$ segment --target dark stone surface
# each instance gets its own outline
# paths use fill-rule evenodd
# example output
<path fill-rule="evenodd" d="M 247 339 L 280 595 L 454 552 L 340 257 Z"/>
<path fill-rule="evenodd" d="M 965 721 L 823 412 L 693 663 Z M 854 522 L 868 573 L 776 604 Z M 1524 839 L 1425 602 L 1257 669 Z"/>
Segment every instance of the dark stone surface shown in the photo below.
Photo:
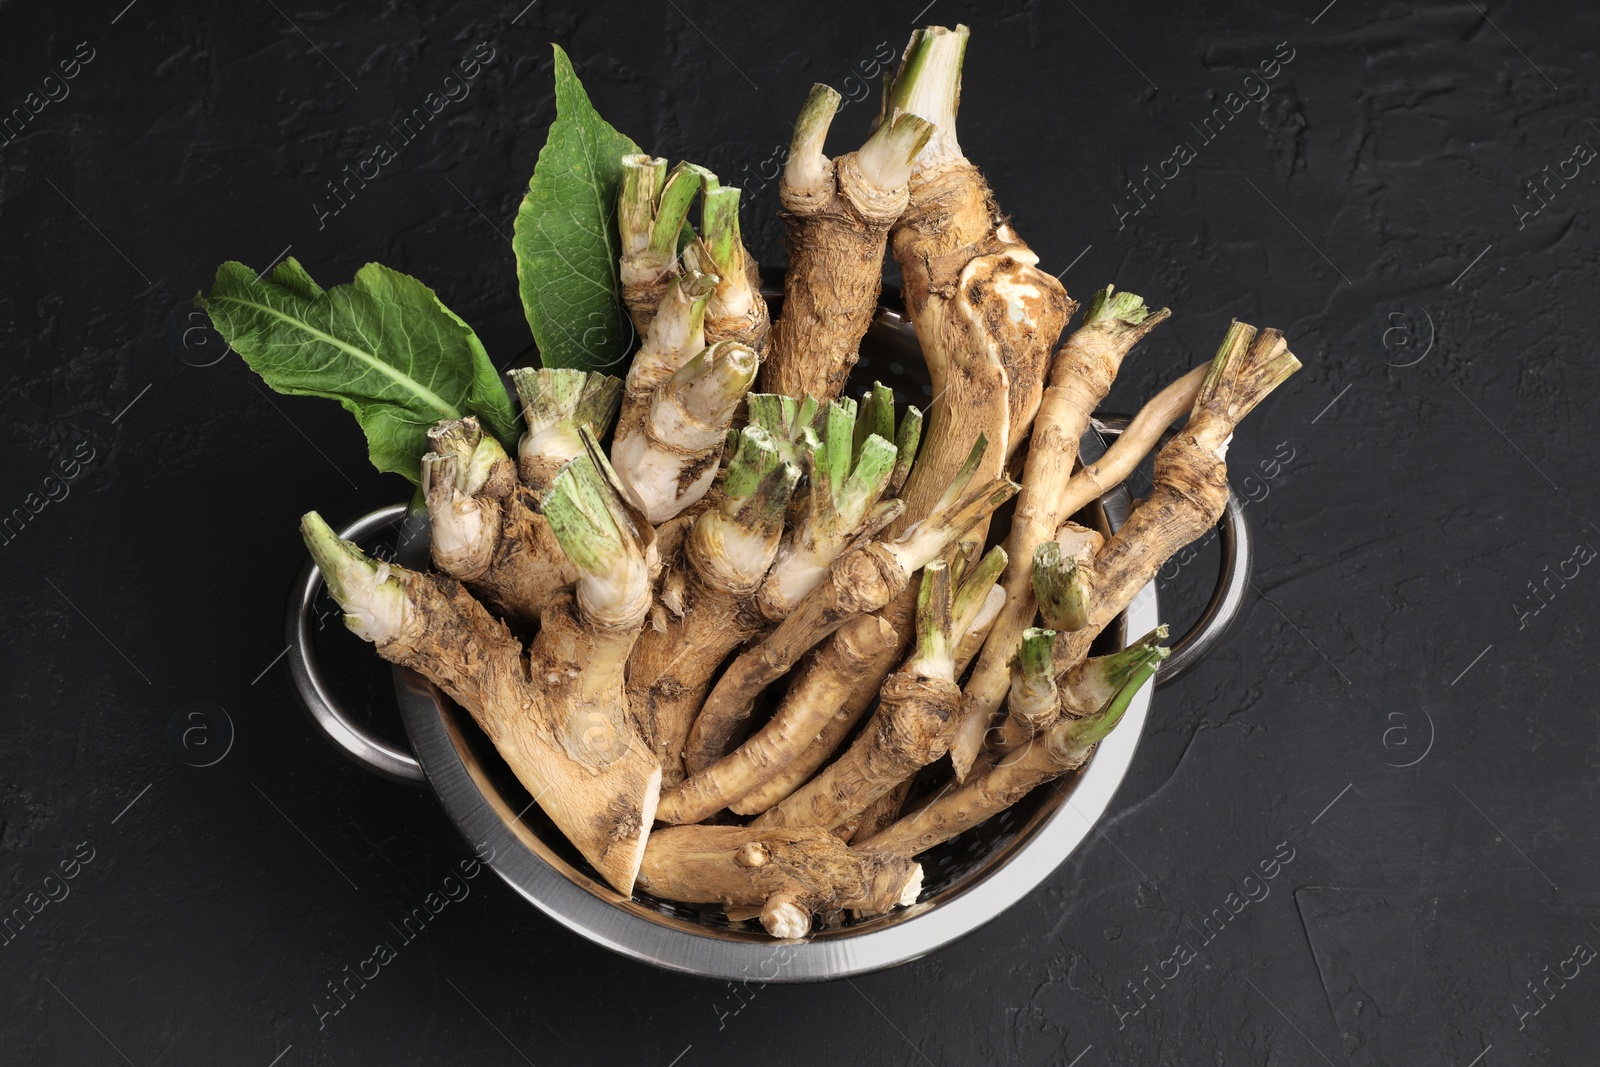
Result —
<path fill-rule="evenodd" d="M 262 266 L 288 250 L 330 285 L 370 259 L 422 276 L 506 359 L 527 345 L 505 234 L 551 115 L 549 40 L 566 45 L 602 112 L 653 151 L 699 160 L 748 187 L 750 235 L 768 263 L 780 255 L 769 159 L 812 80 L 839 85 L 880 47 L 901 46 L 920 5 L 640 3 L 331 7 L 113 2 L 0 9 L 0 103 L 9 114 L 79 47 L 93 58 L 0 149 L 5 511 L 62 492 L 3 547 L 5 701 L 0 739 L 0 892 L 5 912 L 62 892 L 1 944 L 0 1062 L 21 1064 L 710 1063 L 1450 1065 L 1595 1062 L 1599 974 L 1578 962 L 1600 939 L 1596 857 L 1595 574 L 1550 579 L 1595 530 L 1596 279 L 1595 162 L 1533 201 L 1522 184 L 1600 140 L 1594 109 L 1600 19 L 1592 5 L 1472 4 L 1064 4 L 931 5 L 927 18 L 973 25 L 961 136 L 1033 247 L 1079 298 L 1112 279 L 1178 312 L 1132 361 L 1110 405 L 1125 410 L 1211 349 L 1231 316 L 1284 328 L 1307 368 L 1243 426 L 1231 451 L 1236 483 L 1281 447 L 1294 458 L 1247 490 L 1262 545 L 1252 604 L 1224 649 L 1160 696 L 1133 770 L 1097 835 L 1038 892 L 978 934 L 921 962 L 849 983 L 747 992 L 652 971 L 579 941 L 491 879 L 480 879 L 321 1029 L 314 1003 L 468 853 L 430 794 L 370 778 L 329 749 L 297 706 L 279 656 L 283 590 L 303 558 L 293 520 L 308 507 L 345 519 L 404 495 L 399 480 L 372 472 L 353 421 L 327 402 L 266 395 L 187 303 L 224 258 Z M 450 106 L 339 214 L 317 220 L 327 181 L 362 158 L 481 41 L 495 50 L 466 99 Z M 1273 55 L 1291 61 L 1209 141 L 1196 127 Z M 1196 930 L 1264 860 L 1293 855 L 1209 943 Z M 1137 216 L 1126 186 L 1183 143 L 1195 154 Z M 1192 609 L 1200 560 L 1172 578 L 1172 616 Z M 354 657 L 343 686 L 381 691 L 382 670 Z M 870 103 L 842 112 L 839 144 L 864 134 Z M 66 485 L 45 480 L 78 449 L 80 468 Z"/>

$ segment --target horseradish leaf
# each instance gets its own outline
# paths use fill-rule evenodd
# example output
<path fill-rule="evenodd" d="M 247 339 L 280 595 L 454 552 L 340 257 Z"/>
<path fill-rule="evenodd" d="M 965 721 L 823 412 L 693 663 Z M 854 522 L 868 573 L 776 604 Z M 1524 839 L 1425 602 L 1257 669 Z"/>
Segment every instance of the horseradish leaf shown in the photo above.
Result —
<path fill-rule="evenodd" d="M 441 303 L 433 291 L 416 279 L 372 262 L 359 269 L 352 283 L 323 291 L 291 256 L 265 280 L 238 261 L 220 266 L 211 293 L 195 298 L 228 343 L 276 392 L 333 398 L 354 415 L 367 436 L 371 461 L 381 471 L 398 472 L 417 484 L 429 428 L 441 419 L 473 416 L 510 450 L 516 446 L 517 412 L 475 332 Z"/>
<path fill-rule="evenodd" d="M 619 272 L 620 244 L 616 223 L 616 206 L 622 174 L 621 157 L 641 151 L 633 141 L 613 128 L 594 110 L 563 49 L 554 45 L 556 114 L 515 221 L 513 243 L 522 302 L 545 368 L 610 369 L 627 355 L 635 335 L 621 303 Z"/>

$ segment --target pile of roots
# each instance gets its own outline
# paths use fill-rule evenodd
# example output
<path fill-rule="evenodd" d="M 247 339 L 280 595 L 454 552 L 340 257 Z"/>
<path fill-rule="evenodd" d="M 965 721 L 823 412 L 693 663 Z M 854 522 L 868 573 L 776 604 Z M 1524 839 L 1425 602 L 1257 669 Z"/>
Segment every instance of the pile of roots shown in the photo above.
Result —
<path fill-rule="evenodd" d="M 1009 224 L 955 135 L 965 28 L 917 31 L 887 89 L 877 128 L 858 150 L 830 158 L 822 148 L 840 96 L 818 85 L 801 109 L 780 190 L 789 257 L 781 316 L 771 323 L 738 228 L 738 193 L 698 166 L 628 156 L 618 212 L 623 296 L 642 341 L 624 380 L 577 370 L 514 371 L 526 427 L 514 457 L 470 418 L 439 423 L 422 464 L 436 570 L 427 574 L 372 560 L 310 513 L 302 531 L 351 627 L 389 660 L 421 672 L 470 713 L 553 822 L 616 891 L 720 905 L 782 938 L 805 936 L 815 922 L 876 915 L 916 901 L 923 876 L 915 857 L 1084 764 L 1164 658 L 1165 627 L 1110 655 L 1089 657 L 1091 643 L 1174 553 L 1215 526 L 1229 496 L 1224 454 L 1237 422 L 1299 366 L 1279 333 L 1234 323 L 1214 356 L 1158 393 L 1098 463 L 1078 465 L 1078 443 L 1129 351 L 1170 314 L 1107 286 L 1057 345 L 1078 307 Z M 841 396 L 878 299 L 886 246 L 904 277 L 904 299 L 936 393 L 926 419 L 876 384 L 858 400 Z M 1070 517 L 1128 476 L 1178 418 L 1185 422 L 1155 457 L 1153 487 L 1109 538 Z M 988 545 L 990 513 L 1016 497 L 1005 543 Z M 702 207 L 698 233 L 686 222 L 695 201 Z"/>

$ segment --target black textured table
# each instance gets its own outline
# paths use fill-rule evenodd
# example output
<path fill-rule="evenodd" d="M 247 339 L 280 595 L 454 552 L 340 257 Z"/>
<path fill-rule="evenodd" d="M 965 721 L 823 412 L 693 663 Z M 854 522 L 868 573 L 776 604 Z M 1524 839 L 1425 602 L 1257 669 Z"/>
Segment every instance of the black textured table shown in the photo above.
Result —
<path fill-rule="evenodd" d="M 1600 14 L 1590 5 L 1159 4 L 904 4 L 514 3 L 440 8 L 110 2 L 0 10 L 0 262 L 3 266 L 5 700 L 0 738 L 0 1062 L 8 1064 L 988 1064 L 1584 1064 L 1600 1049 L 1596 832 L 1596 461 L 1596 148 Z M 401 480 L 371 470 L 358 429 L 334 404 L 267 393 L 189 304 L 225 258 L 261 268 L 292 254 L 328 285 L 375 259 L 427 280 L 504 361 L 528 345 L 506 234 L 551 116 L 551 40 L 568 48 L 600 111 L 651 151 L 700 161 L 746 189 L 746 234 L 765 264 L 782 265 L 774 162 L 808 85 L 827 80 L 853 100 L 834 125 L 845 141 L 866 133 L 875 59 L 900 48 L 917 18 L 972 25 L 960 135 L 1025 238 L 1079 299 L 1111 280 L 1177 313 L 1131 360 L 1107 407 L 1125 412 L 1214 347 L 1231 317 L 1284 329 L 1306 368 L 1242 426 L 1228 456 L 1260 545 L 1252 599 L 1227 644 L 1191 676 L 1159 693 L 1135 764 L 1098 833 L 1032 897 L 965 941 L 897 970 L 814 987 L 734 987 L 656 972 L 580 941 L 489 877 L 474 878 L 424 925 L 395 930 L 469 853 L 430 793 L 370 777 L 329 748 L 297 705 L 281 657 L 285 589 L 304 557 L 294 520 L 313 506 L 339 522 L 406 495 Z M 348 642 L 337 684 L 387 729 L 384 668 Z M 1197 610 L 1212 547 L 1164 573 L 1161 593 L 1175 623 Z M 395 947 L 375 979 L 343 985 L 380 941 Z M 369 181 L 344 182 L 383 142 L 394 150 Z"/>

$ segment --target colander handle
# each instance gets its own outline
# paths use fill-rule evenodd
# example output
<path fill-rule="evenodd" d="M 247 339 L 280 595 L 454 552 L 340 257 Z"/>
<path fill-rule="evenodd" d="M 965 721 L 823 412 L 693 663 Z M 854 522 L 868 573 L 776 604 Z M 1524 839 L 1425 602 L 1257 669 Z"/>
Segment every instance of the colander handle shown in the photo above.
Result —
<path fill-rule="evenodd" d="M 323 585 L 322 574 L 309 558 L 293 584 L 285 619 L 289 669 L 297 692 L 316 724 L 334 744 L 366 769 L 407 784 L 422 785 L 426 778 L 413 754 L 376 736 L 359 724 L 331 692 L 320 670 L 314 649 L 312 618 L 314 602 Z M 403 520 L 408 509 L 404 503 L 377 509 L 337 531 L 342 538 L 359 541 Z"/>

